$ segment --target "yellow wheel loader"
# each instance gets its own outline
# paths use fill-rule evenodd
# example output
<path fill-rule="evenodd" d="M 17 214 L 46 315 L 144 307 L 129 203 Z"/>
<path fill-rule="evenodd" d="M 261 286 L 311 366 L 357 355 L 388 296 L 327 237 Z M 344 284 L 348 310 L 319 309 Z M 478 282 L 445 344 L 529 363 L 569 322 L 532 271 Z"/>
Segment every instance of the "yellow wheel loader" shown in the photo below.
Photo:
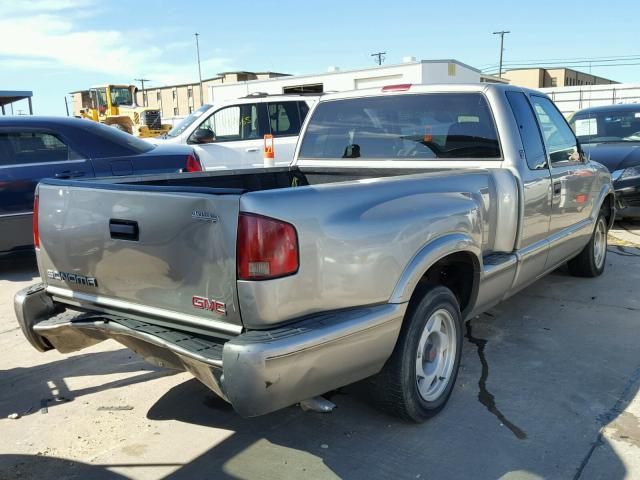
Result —
<path fill-rule="evenodd" d="M 171 125 L 162 124 L 160 110 L 136 105 L 136 87 L 132 85 L 106 85 L 104 86 L 97 86 L 81 92 L 82 106 L 79 113 L 79 117 L 90 119 L 119 129 L 136 136 L 145 138 L 158 136 L 170 131 Z"/>

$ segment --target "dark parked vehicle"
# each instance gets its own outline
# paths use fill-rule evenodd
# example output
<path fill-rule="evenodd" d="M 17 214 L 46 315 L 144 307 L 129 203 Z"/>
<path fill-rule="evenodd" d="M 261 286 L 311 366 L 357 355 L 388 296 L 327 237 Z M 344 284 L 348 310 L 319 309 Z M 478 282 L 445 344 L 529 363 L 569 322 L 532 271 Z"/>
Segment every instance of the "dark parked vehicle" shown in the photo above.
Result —
<path fill-rule="evenodd" d="M 32 217 L 35 186 L 43 178 L 75 179 L 93 177 L 187 171 L 202 171 L 201 163 L 190 147 L 170 144 L 157 146 L 110 127 L 83 119 L 27 116 L 0 118 L 0 233 L 0 255 L 33 250 Z"/>
<path fill-rule="evenodd" d="M 604 165 L 610 170 L 616 195 L 618 218 L 631 217 L 640 218 L 640 104 L 622 104 L 596 107 L 580 110 L 570 119 L 570 124 L 589 158 Z"/>

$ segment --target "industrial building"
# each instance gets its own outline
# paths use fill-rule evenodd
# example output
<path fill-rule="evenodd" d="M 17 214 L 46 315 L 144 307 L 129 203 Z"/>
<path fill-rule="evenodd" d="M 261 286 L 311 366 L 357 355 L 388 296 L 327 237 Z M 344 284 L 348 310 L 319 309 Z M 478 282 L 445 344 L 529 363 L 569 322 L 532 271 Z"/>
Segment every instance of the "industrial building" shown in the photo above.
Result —
<path fill-rule="evenodd" d="M 619 83 L 618 82 L 591 74 L 564 67 L 558 68 L 550 68 L 537 67 L 533 68 L 522 68 L 506 70 L 502 73 L 502 77 L 508 80 L 511 84 L 523 87 L 532 88 L 559 87 L 566 86 L 602 85 Z"/>
<path fill-rule="evenodd" d="M 469 83 L 481 81 L 481 74 L 479 70 L 456 60 L 451 59 L 437 60 L 417 60 L 413 57 L 405 57 L 402 64 L 384 65 L 367 68 L 341 71 L 338 67 L 330 67 L 328 71 L 323 73 L 241 81 L 232 84 L 228 83 L 209 84 L 208 89 L 207 102 L 219 102 L 237 98 L 254 93 L 280 94 L 287 93 L 320 93 L 330 91 L 342 91 L 384 86 L 385 85 L 407 83 L 419 84 L 448 83 Z M 492 81 L 490 76 L 485 76 L 484 81 Z"/>
<path fill-rule="evenodd" d="M 146 88 L 137 92 L 137 104 L 159 109 L 163 118 L 184 117 L 203 105 L 200 101 L 200 82 L 188 83 L 158 87 Z M 209 103 L 208 88 L 213 85 L 233 83 L 267 79 L 288 76 L 287 74 L 272 72 L 261 72 L 234 71 L 221 73 L 214 77 L 203 79 L 202 83 L 203 91 L 203 103 Z"/>

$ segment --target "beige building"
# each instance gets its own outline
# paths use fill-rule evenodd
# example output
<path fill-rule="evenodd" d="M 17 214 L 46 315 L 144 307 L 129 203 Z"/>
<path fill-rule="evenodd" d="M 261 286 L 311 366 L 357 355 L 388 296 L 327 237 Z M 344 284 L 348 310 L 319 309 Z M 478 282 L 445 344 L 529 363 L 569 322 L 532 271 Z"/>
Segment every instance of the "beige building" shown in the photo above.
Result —
<path fill-rule="evenodd" d="M 568 86 L 595 85 L 614 84 L 618 82 L 594 75 L 567 68 L 556 68 L 550 69 L 538 67 L 536 68 L 525 68 L 508 70 L 502 73 L 502 77 L 508 80 L 510 84 L 531 88 L 538 88 Z"/>
<path fill-rule="evenodd" d="M 182 84 L 148 88 L 143 92 L 139 89 L 137 93 L 137 104 L 160 109 L 162 119 L 169 119 L 175 117 L 185 117 L 201 106 L 200 97 L 200 82 Z M 272 72 L 257 72 L 236 71 L 221 73 L 215 77 L 202 80 L 204 104 L 209 102 L 208 94 L 210 85 L 242 82 L 252 80 L 260 80 L 288 76 L 287 74 Z"/>

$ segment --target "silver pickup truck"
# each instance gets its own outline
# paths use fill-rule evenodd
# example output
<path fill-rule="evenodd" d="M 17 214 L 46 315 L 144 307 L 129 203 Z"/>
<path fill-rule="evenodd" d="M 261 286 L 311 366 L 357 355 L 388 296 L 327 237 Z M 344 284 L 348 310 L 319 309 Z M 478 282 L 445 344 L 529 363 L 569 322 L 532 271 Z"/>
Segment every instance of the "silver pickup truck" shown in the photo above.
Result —
<path fill-rule="evenodd" d="M 100 179 L 91 181 L 45 180 L 39 184 L 35 203 L 34 232 L 41 283 L 19 292 L 15 299 L 15 312 L 25 336 L 37 350 L 75 351 L 112 337 L 154 364 L 189 371 L 245 416 L 261 415 L 365 378 L 373 401 L 388 411 L 410 421 L 422 421 L 441 410 L 452 392 L 460 361 L 464 321 L 498 303 L 567 261 L 573 275 L 592 277 L 603 273 L 608 231 L 615 212 L 610 175 L 604 167 L 586 159 L 565 119 L 544 94 L 507 85 L 401 85 L 324 96 L 308 115 L 292 166 L 266 169 Z"/>

